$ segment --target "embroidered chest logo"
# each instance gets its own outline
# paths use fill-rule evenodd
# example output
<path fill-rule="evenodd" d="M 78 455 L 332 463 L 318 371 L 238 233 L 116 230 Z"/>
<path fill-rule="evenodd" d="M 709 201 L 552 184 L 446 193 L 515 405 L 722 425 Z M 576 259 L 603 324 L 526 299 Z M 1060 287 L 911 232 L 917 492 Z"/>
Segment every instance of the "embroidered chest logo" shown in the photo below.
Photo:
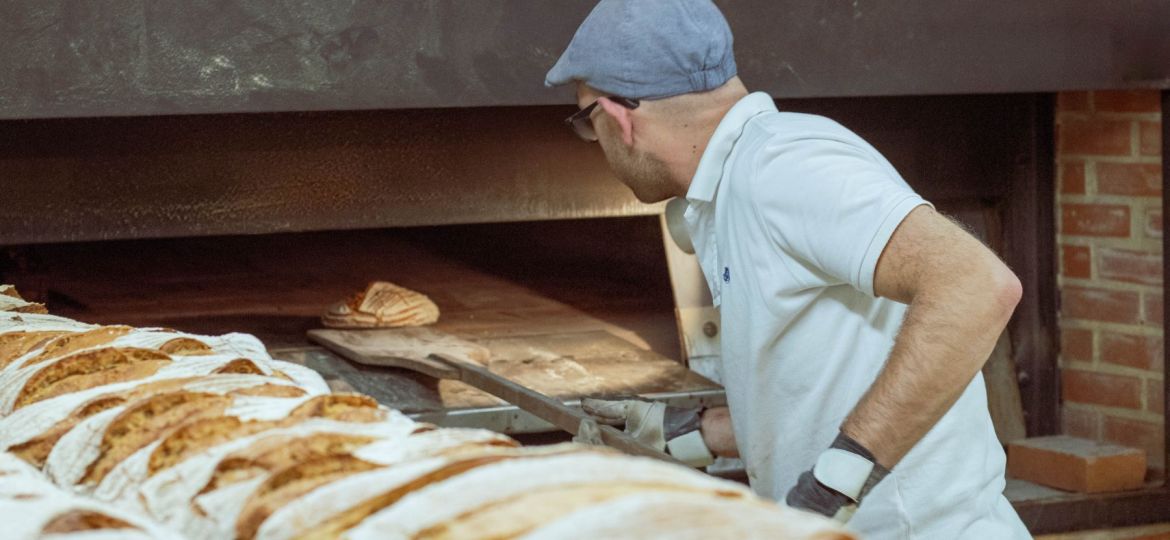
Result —
<path fill-rule="evenodd" d="M 724 283 L 730 283 L 730 271 L 729 267 L 725 267 L 722 274 L 722 279 Z"/>

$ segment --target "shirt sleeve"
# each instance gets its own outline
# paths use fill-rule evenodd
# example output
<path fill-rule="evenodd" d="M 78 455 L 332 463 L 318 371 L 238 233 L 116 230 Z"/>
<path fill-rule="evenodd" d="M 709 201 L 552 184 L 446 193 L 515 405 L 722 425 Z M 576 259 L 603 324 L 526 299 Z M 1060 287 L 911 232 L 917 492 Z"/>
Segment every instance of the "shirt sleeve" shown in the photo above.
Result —
<path fill-rule="evenodd" d="M 759 218 L 771 239 L 784 252 L 827 278 L 822 285 L 846 283 L 870 295 L 875 296 L 873 281 L 876 265 L 890 238 L 905 217 L 915 208 L 929 203 L 912 190 L 889 164 L 875 151 L 842 141 L 810 139 L 790 142 L 769 148 L 761 157 L 750 190 Z"/>

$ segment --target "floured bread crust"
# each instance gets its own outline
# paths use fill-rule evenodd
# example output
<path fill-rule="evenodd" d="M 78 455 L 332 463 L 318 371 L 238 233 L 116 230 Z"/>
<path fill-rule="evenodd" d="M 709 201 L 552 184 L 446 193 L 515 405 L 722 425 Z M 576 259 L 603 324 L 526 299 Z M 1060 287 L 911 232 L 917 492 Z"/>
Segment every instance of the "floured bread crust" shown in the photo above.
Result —
<path fill-rule="evenodd" d="M 305 366 L 273 359 L 257 338 L 243 334 L 202 336 L 169 329 L 90 325 L 46 314 L 4 311 L 22 299 L 9 287 L 0 286 L 0 451 L 0 532 L 0 538 L 55 540 L 107 540 L 259 538 L 264 540 L 409 538 L 413 539 L 594 538 L 762 538 L 839 540 L 852 537 L 828 521 L 761 501 L 744 487 L 661 462 L 626 456 L 608 449 L 571 444 L 523 448 L 510 437 L 479 429 L 442 429 L 419 423 L 360 394 L 333 394 L 320 375 Z M 347 326 L 428 325 L 439 313 L 426 297 L 390 284 L 375 284 L 339 311 Z"/>
<path fill-rule="evenodd" d="M 0 285 L 0 311 L 18 313 L 23 313 L 46 314 L 47 310 L 43 304 L 26 301 L 11 285 Z"/>
<path fill-rule="evenodd" d="M 243 481 L 307 461 L 348 455 L 357 449 L 373 442 L 376 438 L 366 435 L 343 433 L 322 432 L 299 437 L 276 437 L 261 441 L 251 447 L 229 456 L 219 463 L 208 483 L 200 492 L 212 491 L 234 483 Z"/>
<path fill-rule="evenodd" d="M 75 333 L 83 332 L 99 326 L 82 323 L 74 320 L 52 315 L 9 312 L 0 311 L 0 335 L 13 332 L 42 331 L 61 331 Z"/>
<path fill-rule="evenodd" d="M 290 417 L 301 418 L 319 417 L 351 422 L 374 422 L 386 420 L 389 411 L 381 407 L 374 399 L 364 395 L 336 393 L 318 396 L 308 400 L 298 406 L 290 413 Z"/>
<path fill-rule="evenodd" d="M 214 416 L 191 421 L 180 427 L 162 440 L 149 457 L 147 473 L 152 475 L 160 470 L 170 467 L 208 448 L 279 426 L 282 422 L 272 421 L 242 420 L 238 417 L 226 416 Z"/>
<path fill-rule="evenodd" d="M 252 494 L 244 506 L 236 523 L 237 538 L 252 539 L 260 525 L 274 511 L 284 504 L 321 486 L 352 475 L 376 469 L 377 465 L 346 454 L 340 454 L 313 458 L 292 464 L 270 475 Z"/>
<path fill-rule="evenodd" d="M 752 498 L 746 487 L 715 479 L 696 471 L 642 458 L 634 458 L 612 453 L 599 453 L 587 447 L 576 447 L 574 451 L 548 455 L 546 450 L 541 453 L 528 449 L 533 454 L 488 464 L 419 489 L 392 506 L 378 512 L 347 533 L 347 537 L 355 539 L 415 538 L 427 531 L 438 533 L 436 528 L 470 515 L 529 493 L 552 490 L 578 485 L 634 485 L 656 490 L 671 489 L 709 492 L 721 497 L 736 498 Z"/>
<path fill-rule="evenodd" d="M 14 361 L 26 355 L 31 351 L 42 348 L 46 343 L 67 333 L 62 331 L 21 331 L 0 334 L 0 370 L 5 368 Z"/>
<path fill-rule="evenodd" d="M 186 421 L 221 416 L 232 403 L 232 398 L 224 395 L 180 391 L 156 396 L 140 401 L 122 411 L 107 427 L 100 444 L 101 457 L 90 465 L 80 482 L 86 484 L 98 484 L 111 469 L 123 459 L 176 428 Z"/>
<path fill-rule="evenodd" d="M 12 409 L 18 409 L 38 401 L 111 383 L 143 379 L 155 373 L 165 365 L 172 362 L 171 357 L 155 350 L 132 348 L 104 348 L 75 353 L 40 367 L 35 362 L 21 369 L 29 375 L 14 398 Z M 21 377 L 14 376 L 18 385 Z"/>
<path fill-rule="evenodd" d="M 335 304 L 322 316 L 322 321 L 325 326 L 335 328 L 384 328 L 427 325 L 436 322 L 439 317 L 439 309 L 428 297 L 422 294 L 388 282 L 380 281 L 368 284 L 366 290 L 344 301 Z"/>
<path fill-rule="evenodd" d="M 246 420 L 233 416 L 215 416 L 188 422 L 166 437 L 150 457 L 148 470 L 150 475 L 171 466 L 201 451 L 227 442 L 256 434 L 271 429 L 293 426 L 310 418 L 321 418 L 347 422 L 379 422 L 387 419 L 388 411 L 379 407 L 378 403 L 367 396 L 352 394 L 331 394 L 307 398 L 298 402 L 284 418 L 268 420 Z M 260 390 L 279 387 L 256 387 L 250 390 Z M 255 395 L 254 391 L 246 395 Z"/>
<path fill-rule="evenodd" d="M 9 451 L 39 468 L 44 466 L 49 454 L 59 439 L 79 422 L 96 414 L 125 403 L 127 399 L 117 396 L 106 396 L 89 402 L 77 409 L 71 414 L 37 437 L 11 447 Z"/>
<path fill-rule="evenodd" d="M 25 361 L 22 365 L 35 365 L 49 359 L 63 356 L 79 351 L 108 344 L 121 336 L 128 334 L 135 329 L 127 326 L 104 326 L 83 332 L 62 335 L 46 343 L 37 354 Z"/>
<path fill-rule="evenodd" d="M 41 473 L 10 454 L 0 453 L 0 521 L 3 538 L 16 540 L 53 538 L 68 539 L 103 538 L 178 539 L 178 535 L 168 531 L 144 518 L 110 505 L 104 505 L 55 486 Z"/>
<path fill-rule="evenodd" d="M 214 354 L 216 351 L 209 345 L 199 340 L 188 337 L 176 337 L 165 342 L 158 347 L 158 351 L 175 356 L 200 356 Z"/>
<path fill-rule="evenodd" d="M 181 390 L 248 396 L 303 397 L 305 392 L 289 383 L 267 377 L 251 375 L 214 374 L 201 376 L 181 376 L 116 383 L 41 401 L 18 410 L 6 417 L 0 418 L 0 450 L 8 449 L 30 460 L 34 458 L 43 466 L 43 459 L 61 436 L 82 420 L 109 408 L 158 394 Z"/>
<path fill-rule="evenodd" d="M 398 452 L 387 455 L 381 454 L 392 445 L 388 443 L 374 443 L 354 452 L 355 457 L 379 464 L 382 468 L 338 481 L 287 503 L 262 524 L 257 536 L 266 539 L 299 538 L 333 538 L 373 514 L 421 488 L 479 467 L 504 460 L 540 454 L 577 451 L 579 447 L 555 447 L 540 451 L 520 448 L 495 437 L 481 436 L 474 430 L 466 430 L 465 437 L 446 437 L 441 439 L 427 436 L 440 431 L 411 435 L 403 444 L 417 437 L 422 441 L 438 443 L 430 446 L 416 444 L 414 453 L 406 454 Z"/>
<path fill-rule="evenodd" d="M 641 540 L 647 538 L 667 538 L 685 540 L 730 539 L 756 540 L 789 539 L 814 540 L 856 540 L 855 536 L 823 517 L 756 500 L 734 500 L 706 495 L 675 492 L 649 492 L 631 494 L 582 508 L 557 518 L 518 538 L 525 540 L 561 540 L 567 538 L 601 538 L 617 540 Z"/>

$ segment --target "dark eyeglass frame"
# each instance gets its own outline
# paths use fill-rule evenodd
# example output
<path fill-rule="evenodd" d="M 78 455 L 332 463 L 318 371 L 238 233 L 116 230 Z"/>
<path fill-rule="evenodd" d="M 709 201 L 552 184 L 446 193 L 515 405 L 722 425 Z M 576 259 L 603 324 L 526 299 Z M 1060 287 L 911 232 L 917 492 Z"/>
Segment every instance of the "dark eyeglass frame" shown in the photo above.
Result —
<path fill-rule="evenodd" d="M 586 142 L 597 142 L 598 137 L 592 123 L 591 116 L 598 105 L 601 98 L 588 105 L 566 119 L 565 122 L 576 135 Z M 618 96 L 606 96 L 604 97 L 630 110 L 636 109 L 640 104 L 640 100 Z"/>

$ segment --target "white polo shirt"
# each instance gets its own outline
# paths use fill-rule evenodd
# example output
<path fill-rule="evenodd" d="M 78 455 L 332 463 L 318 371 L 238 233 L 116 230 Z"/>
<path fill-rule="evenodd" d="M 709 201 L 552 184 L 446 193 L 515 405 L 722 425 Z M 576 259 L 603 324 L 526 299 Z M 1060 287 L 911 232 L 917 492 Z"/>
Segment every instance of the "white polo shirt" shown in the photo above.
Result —
<path fill-rule="evenodd" d="M 886 360 L 907 308 L 904 304 L 874 296 L 873 281 L 876 264 L 894 230 L 912 209 L 928 203 L 912 190 L 882 155 L 858 136 L 830 119 L 813 115 L 778 112 L 770 95 L 755 92 L 739 101 L 722 120 L 709 143 L 688 192 L 685 219 L 721 318 L 722 368 L 736 438 L 754 490 L 781 502 L 799 477 L 832 442 L 843 421 L 875 379 Z M 868 539 L 1008 539 L 1030 537 L 1003 493 L 1005 457 L 994 433 L 982 377 L 977 375 L 954 406 L 867 497 L 849 525 Z"/>

